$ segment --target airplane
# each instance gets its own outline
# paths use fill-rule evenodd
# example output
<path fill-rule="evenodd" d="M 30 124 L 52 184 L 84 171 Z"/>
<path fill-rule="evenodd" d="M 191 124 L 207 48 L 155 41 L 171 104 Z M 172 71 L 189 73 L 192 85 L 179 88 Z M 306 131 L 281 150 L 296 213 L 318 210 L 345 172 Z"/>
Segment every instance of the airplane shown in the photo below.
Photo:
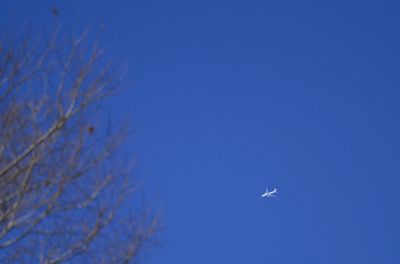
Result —
<path fill-rule="evenodd" d="M 262 198 L 266 197 L 268 198 L 272 197 L 276 197 L 273 195 L 276 193 L 278 193 L 277 189 L 276 187 L 273 191 L 269 192 L 268 189 L 269 188 L 266 188 L 266 192 L 261 195 Z"/>

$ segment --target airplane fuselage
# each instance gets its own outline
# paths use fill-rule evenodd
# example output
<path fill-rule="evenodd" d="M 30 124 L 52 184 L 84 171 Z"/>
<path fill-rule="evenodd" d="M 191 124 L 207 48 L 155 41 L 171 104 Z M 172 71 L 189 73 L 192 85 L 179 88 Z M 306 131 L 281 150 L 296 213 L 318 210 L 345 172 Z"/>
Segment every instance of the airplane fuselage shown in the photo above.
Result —
<path fill-rule="evenodd" d="M 273 194 L 277 193 L 277 189 L 276 188 L 272 191 L 270 192 L 269 193 L 268 188 L 265 193 L 261 195 L 262 198 L 267 197 L 267 198 L 271 197 L 275 197 Z"/>

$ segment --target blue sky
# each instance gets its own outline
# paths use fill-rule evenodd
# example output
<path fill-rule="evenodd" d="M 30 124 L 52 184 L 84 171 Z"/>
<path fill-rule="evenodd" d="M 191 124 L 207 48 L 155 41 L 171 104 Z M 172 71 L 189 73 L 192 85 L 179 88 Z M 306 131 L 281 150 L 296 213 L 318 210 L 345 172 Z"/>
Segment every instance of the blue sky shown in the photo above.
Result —
<path fill-rule="evenodd" d="M 400 181 L 400 74 L 400 22 L 398 1 L 260 1 L 207 1 L 78 1 L 18 1 L 0 4 L 1 31 L 30 19 L 37 28 L 48 28 L 58 22 L 69 28 L 81 28 L 89 23 L 105 25 L 102 44 L 107 48 L 107 54 L 129 64 L 131 68 L 125 80 L 125 89 L 110 105 L 116 118 L 130 117 L 135 131 L 127 146 L 139 157 L 138 176 L 144 179 L 147 200 L 152 206 L 163 209 L 165 229 L 163 235 L 166 243 L 151 254 L 148 263 L 228 263 L 232 264 L 251 263 L 400 263 L 399 239 L 400 235 L 399 187 Z M 278 198 L 267 200 L 259 198 L 265 187 L 278 187 Z M 59 18 L 52 17 L 50 9 L 53 5 L 60 10 Z"/>

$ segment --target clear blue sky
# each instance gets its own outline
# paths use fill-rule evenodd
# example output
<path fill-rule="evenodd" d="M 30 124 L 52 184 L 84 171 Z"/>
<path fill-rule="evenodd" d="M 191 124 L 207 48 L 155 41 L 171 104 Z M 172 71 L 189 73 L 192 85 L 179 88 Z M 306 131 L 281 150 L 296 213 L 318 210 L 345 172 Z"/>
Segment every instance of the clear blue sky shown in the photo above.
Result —
<path fill-rule="evenodd" d="M 400 263 L 400 193 L 400 1 L 324 1 L 274 0 L 223 1 L 215 0 L 191 1 L 79 1 L 9 1 L 1 4 L 0 13 L 1 31 L 30 18 L 37 27 L 48 27 L 58 21 L 68 27 L 104 23 L 103 42 L 108 54 L 130 64 L 130 70 L 125 80 L 127 88 L 111 105 L 118 117 L 131 116 L 135 133 L 129 143 L 132 150 L 140 159 L 137 175 L 144 179 L 147 201 L 156 207 L 163 208 L 165 229 L 163 236 L 166 243 L 152 254 L 147 263 L 228 263 L 232 264 L 255 263 L 311 264 L 364 263 Z M 270 200 L 260 199 L 266 186 L 280 188 L 278 197 Z M 50 10 L 53 5 L 61 12 L 58 18 L 52 17 Z"/>

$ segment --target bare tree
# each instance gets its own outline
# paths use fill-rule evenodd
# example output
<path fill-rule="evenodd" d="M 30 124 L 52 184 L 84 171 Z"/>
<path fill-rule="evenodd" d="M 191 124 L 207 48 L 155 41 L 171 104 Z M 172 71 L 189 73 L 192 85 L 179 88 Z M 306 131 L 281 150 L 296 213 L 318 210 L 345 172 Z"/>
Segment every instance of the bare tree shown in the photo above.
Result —
<path fill-rule="evenodd" d="M 158 218 L 146 208 L 133 209 L 133 205 L 127 204 L 135 190 L 135 181 L 130 164 L 119 151 L 127 133 L 126 125 L 114 128 L 101 118 L 100 103 L 112 94 L 119 85 L 121 70 L 102 60 L 102 51 L 87 31 L 76 37 L 62 33 L 58 27 L 48 38 L 38 35 L 31 35 L 28 30 L 0 39 L 0 261 L 10 263 L 62 263 L 66 262 L 93 263 L 128 263 L 137 260 L 138 254 L 152 244 L 158 229 Z"/>

